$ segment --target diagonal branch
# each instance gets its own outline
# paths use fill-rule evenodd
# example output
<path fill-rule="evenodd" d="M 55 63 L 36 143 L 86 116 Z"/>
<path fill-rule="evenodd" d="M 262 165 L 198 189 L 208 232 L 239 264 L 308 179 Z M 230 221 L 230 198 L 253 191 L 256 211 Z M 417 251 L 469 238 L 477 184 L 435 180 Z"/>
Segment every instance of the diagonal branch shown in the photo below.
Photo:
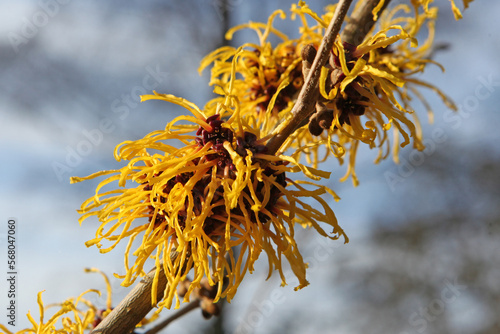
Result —
<path fill-rule="evenodd" d="M 272 137 L 266 145 L 270 154 L 275 154 L 288 137 L 293 134 L 296 130 L 307 123 L 307 119 L 315 112 L 315 106 L 319 96 L 318 87 L 318 83 L 322 67 L 326 64 L 335 39 L 338 34 L 352 0 L 341 0 L 338 5 L 320 46 L 313 63 L 295 104 L 292 110 L 292 117 L 279 132 L 276 136 Z M 367 0 L 357 5 L 349 20 L 341 35 L 341 40 L 354 45 L 359 45 L 373 26 L 375 22 L 373 14 L 373 10 L 379 5 L 378 15 L 386 8 L 391 0 Z"/>
<path fill-rule="evenodd" d="M 127 295 L 102 321 L 90 334 L 115 334 L 120 333 L 127 334 L 132 332 L 136 326 L 154 307 L 151 302 L 151 293 L 155 274 L 157 269 L 152 269 Z M 167 279 L 162 266 L 159 273 L 157 283 L 157 301 L 162 300 L 164 291 L 167 285 Z M 178 253 L 174 251 L 170 254 L 172 261 L 176 258 Z"/>
<path fill-rule="evenodd" d="M 336 38 L 339 32 L 352 0 L 341 0 L 336 8 L 334 15 L 326 31 L 313 63 L 295 104 L 291 112 L 293 116 L 285 126 L 280 131 L 277 135 L 271 138 L 267 144 L 269 154 L 275 154 L 284 142 L 299 126 L 306 119 L 315 111 L 315 105 L 319 95 L 318 88 L 318 83 L 320 76 L 322 67 L 326 64 Z"/>
<path fill-rule="evenodd" d="M 372 12 L 382 1 L 381 8 L 377 11 L 380 15 L 390 2 L 390 0 L 365 0 L 364 4 L 357 6 L 349 18 L 349 20 L 341 34 L 341 40 L 356 46 L 362 43 L 364 39 L 375 23 Z"/>

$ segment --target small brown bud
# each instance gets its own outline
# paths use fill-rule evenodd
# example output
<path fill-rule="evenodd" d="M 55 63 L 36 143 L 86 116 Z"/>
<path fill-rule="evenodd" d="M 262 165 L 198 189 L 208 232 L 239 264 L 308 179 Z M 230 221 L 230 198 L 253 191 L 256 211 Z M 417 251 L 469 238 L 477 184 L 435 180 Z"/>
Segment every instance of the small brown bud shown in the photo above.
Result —
<path fill-rule="evenodd" d="M 216 297 L 217 293 L 217 285 L 210 286 L 208 279 L 205 278 L 205 276 L 200 282 L 201 287 L 200 292 L 199 291 L 200 296 L 205 297 L 212 299 L 214 299 Z"/>
<path fill-rule="evenodd" d="M 301 49 L 302 65 L 303 78 L 306 79 L 314 60 L 317 52 L 315 48 L 312 44 L 307 44 L 309 45 L 304 46 L 302 50 Z"/>
<path fill-rule="evenodd" d="M 200 302 L 200 306 L 202 310 L 203 316 L 206 317 L 205 313 L 206 314 L 210 316 L 207 319 L 211 317 L 212 316 L 217 316 L 220 314 L 220 310 L 219 306 L 215 303 L 214 303 L 212 299 L 204 298 L 202 298 Z"/>
<path fill-rule="evenodd" d="M 306 62 L 309 64 L 310 64 L 308 68 L 310 68 L 316 56 L 317 52 L 316 48 L 312 45 L 314 44 L 309 44 L 304 46 L 301 52 L 301 56 L 304 62 Z"/>
<path fill-rule="evenodd" d="M 323 132 L 323 128 L 320 125 L 317 118 L 316 119 L 316 114 L 317 113 L 313 114 L 309 120 L 308 128 L 310 133 L 314 136 L 319 136 Z"/>
<path fill-rule="evenodd" d="M 179 284 L 177 287 L 177 292 L 179 296 L 183 298 L 187 292 L 190 284 L 190 280 L 188 279 L 187 279 L 183 281 L 179 283 Z"/>

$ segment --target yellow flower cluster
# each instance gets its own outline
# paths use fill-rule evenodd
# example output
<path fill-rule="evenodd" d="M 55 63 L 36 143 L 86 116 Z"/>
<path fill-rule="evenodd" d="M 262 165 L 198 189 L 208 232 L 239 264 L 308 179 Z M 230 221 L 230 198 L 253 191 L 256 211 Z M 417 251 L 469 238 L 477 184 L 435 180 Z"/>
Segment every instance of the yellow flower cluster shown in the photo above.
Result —
<path fill-rule="evenodd" d="M 102 222 L 96 233 L 96 238 L 87 242 L 87 246 L 97 245 L 103 253 L 110 251 L 122 240 L 129 239 L 125 257 L 126 273 L 123 284 L 128 286 L 145 273 L 143 267 L 149 258 L 154 259 L 157 269 L 163 268 L 168 280 L 164 299 L 158 306 L 170 307 L 175 295 L 178 307 L 177 287 L 192 269 L 194 277 L 184 299 L 189 300 L 190 293 L 198 287 L 203 277 L 207 277 L 211 285 L 218 284 L 217 301 L 221 296 L 231 300 L 246 272 L 252 272 L 254 264 L 263 250 L 268 256 L 270 276 L 273 270 L 278 270 L 285 285 L 285 276 L 282 269 L 282 257 L 286 258 L 298 279 L 300 288 L 308 284 L 305 277 L 306 266 L 299 252 L 293 236 L 295 224 L 316 229 L 321 235 L 328 236 L 319 223 L 325 223 L 333 227 L 333 240 L 344 234 L 327 202 L 321 195 L 330 195 L 334 200 L 339 198 L 329 189 L 309 181 L 292 180 L 287 176 L 300 172 L 314 179 L 326 178 L 329 174 L 300 164 L 291 157 L 268 155 L 259 133 L 238 116 L 239 112 L 219 103 L 219 110 L 208 116 L 199 108 L 185 100 L 169 95 L 155 93 L 142 97 L 143 100 L 160 99 L 181 105 L 192 112 L 193 116 L 181 116 L 169 123 L 164 130 L 151 133 L 142 139 L 123 143 L 115 151 L 116 160 L 129 161 L 122 169 L 97 173 L 85 178 L 72 178 L 72 183 L 104 175 L 111 175 L 98 186 L 95 196 L 84 202 L 80 211 L 82 221 L 94 215 Z M 113 182 L 118 182 L 118 189 L 101 192 L 102 188 Z M 182 142 L 181 149 L 167 143 L 174 140 Z M 141 240 L 140 245 L 131 253 L 136 238 Z M 129 265 L 129 253 L 135 257 L 134 263 Z M 240 245 L 239 253 L 235 257 L 233 248 Z M 107 248 L 101 244 L 106 240 L 112 243 Z M 316 201 L 316 206 L 310 203 L 311 199 Z M 133 182 L 129 188 L 127 182 Z"/>
<path fill-rule="evenodd" d="M 84 270 L 87 272 L 96 272 L 101 274 L 104 278 L 107 289 L 107 308 L 104 310 L 100 310 L 88 300 L 83 297 L 89 293 L 95 293 L 100 296 L 101 292 L 97 290 L 91 289 L 84 292 L 75 298 L 69 298 L 62 303 L 45 306 L 42 299 L 42 291 L 38 293 L 37 300 L 40 315 L 38 321 L 34 319 L 29 311 L 27 315 L 28 319 L 33 327 L 19 330 L 15 334 L 31 333 L 42 334 L 52 334 L 56 333 L 65 334 L 81 333 L 90 332 L 111 310 L 111 287 L 108 277 L 98 269 L 92 268 Z M 46 321 L 45 314 L 47 310 L 55 307 L 59 309 Z M 13 334 L 13 333 L 0 323 L 0 328 L 6 334 Z"/>
<path fill-rule="evenodd" d="M 121 169 L 99 172 L 84 178 L 72 177 L 72 183 L 104 176 L 94 195 L 82 204 L 80 222 L 94 216 L 101 222 L 95 236 L 86 246 L 97 246 L 102 253 L 109 252 L 126 239 L 124 286 L 128 286 L 144 274 L 148 259 L 154 261 L 157 276 L 162 269 L 168 280 L 163 300 L 156 301 L 157 284 L 153 284 L 152 302 L 162 308 L 181 304 L 177 287 L 191 275 L 189 287 L 183 295 L 185 302 L 204 279 L 217 288 L 216 302 L 221 298 L 232 299 L 245 274 L 253 271 L 255 262 L 264 251 L 268 257 L 269 275 L 278 270 L 284 286 L 283 259 L 288 262 L 299 282 L 298 289 L 307 286 L 306 267 L 294 238 L 296 224 L 304 228 L 311 227 L 324 236 L 332 239 L 347 238 L 337 222 L 329 201 L 339 199 L 332 190 L 315 182 L 330 176 L 317 168 L 320 163 L 333 156 L 342 163 L 347 153 L 349 162 L 346 177 L 358 184 L 354 168 L 358 145 L 362 143 L 379 150 L 376 162 L 390 155 L 389 137 L 392 130 L 393 156 L 397 161 L 399 147 L 412 143 L 415 149 L 423 149 L 419 121 L 410 105 L 414 98 L 419 99 L 432 117 L 432 112 L 418 88 L 428 88 L 436 92 L 451 109 L 455 106 L 440 90 L 416 77 L 429 64 L 436 64 L 430 59 L 437 9 L 428 6 L 432 2 L 412 0 L 412 5 L 398 5 L 381 13 L 377 24 L 360 45 L 352 45 L 337 38 L 327 65 L 322 68 L 315 113 L 281 145 L 278 153 L 269 152 L 266 144 L 292 116 L 291 111 L 325 31 L 333 16 L 334 6 L 329 6 L 323 16 L 314 13 L 303 1 L 291 7 L 291 18 L 301 20 L 298 39 L 291 39 L 272 26 L 276 17 L 286 18 L 281 9 L 272 14 L 267 23 L 249 23 L 232 28 L 225 36 L 230 39 L 239 29 L 250 28 L 258 34 L 258 43 L 247 43 L 238 48 L 226 46 L 216 50 L 202 60 L 199 72 L 211 65 L 211 84 L 218 95 L 201 109 L 185 99 L 165 94 L 144 95 L 141 100 L 158 99 L 182 106 L 191 114 L 175 118 L 162 130 L 153 132 L 138 140 L 124 142 L 115 149 L 115 159 L 126 162 Z M 415 36 L 426 29 L 428 37 L 419 47 Z M 269 35 L 276 35 L 283 41 L 273 47 Z M 294 174 L 305 175 L 310 180 L 299 180 Z M 331 234 L 326 233 L 322 226 L 333 228 Z"/>
<path fill-rule="evenodd" d="M 416 97 L 426 107 L 432 122 L 432 111 L 417 87 L 424 87 L 435 91 L 449 108 L 455 108 L 452 102 L 436 87 L 417 78 L 417 74 L 423 72 L 427 64 L 437 64 L 430 59 L 434 34 L 434 23 L 437 17 L 437 8 L 427 8 L 423 13 L 409 6 L 401 4 L 383 13 L 378 22 L 377 30 L 373 29 L 361 44 L 356 46 L 337 39 L 328 65 L 323 68 L 319 86 L 321 98 L 317 106 L 317 112 L 309 119 L 309 126 L 298 129 L 281 147 L 281 153 L 290 148 L 292 157 L 299 161 L 303 155 L 307 163 L 315 167 L 331 154 L 342 163 L 347 151 L 349 158 L 348 169 L 343 181 L 351 175 L 355 186 L 358 182 L 354 169 L 357 149 L 361 142 L 379 150 L 376 163 L 390 154 L 389 134 L 391 129 L 393 138 L 392 148 L 394 160 L 398 162 L 398 149 L 412 142 L 415 149 L 423 150 L 419 121 L 409 103 Z M 200 71 L 213 63 L 211 84 L 222 90 L 229 85 L 233 85 L 236 98 L 244 105 L 241 112 L 246 118 L 255 120 L 254 125 L 274 134 L 280 131 L 279 123 L 284 123 L 292 116 L 290 112 L 304 81 L 305 70 L 300 52 L 307 44 L 317 48 L 331 19 L 335 6 L 327 7 L 328 12 L 321 17 L 315 13 L 303 1 L 291 7 L 292 19 L 299 17 L 302 23 L 299 39 L 290 39 L 273 27 L 273 19 L 279 15 L 284 18 L 283 11 L 276 11 L 265 24 L 253 22 L 235 27 L 225 35 L 230 39 L 235 31 L 245 28 L 255 29 L 259 38 L 259 44 L 246 43 L 239 48 L 224 47 L 214 51 L 202 61 Z M 415 37 L 426 26 L 428 35 L 427 40 L 419 46 Z M 271 33 L 284 41 L 273 47 L 267 39 Z M 230 81 L 232 68 L 230 64 L 234 64 L 239 79 Z M 316 23 L 312 26 L 308 25 L 307 16 L 312 17 Z"/>

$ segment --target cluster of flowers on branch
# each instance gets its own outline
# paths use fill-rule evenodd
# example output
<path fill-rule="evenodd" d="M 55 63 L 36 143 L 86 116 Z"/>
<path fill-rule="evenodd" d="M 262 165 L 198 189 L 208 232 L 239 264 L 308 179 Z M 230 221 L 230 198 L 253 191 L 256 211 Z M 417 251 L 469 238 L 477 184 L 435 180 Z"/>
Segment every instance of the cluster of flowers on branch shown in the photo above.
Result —
<path fill-rule="evenodd" d="M 219 285 L 216 301 L 221 297 L 231 300 L 246 272 L 253 271 L 254 263 L 264 250 L 269 260 L 269 275 L 276 268 L 286 284 L 281 265 L 283 257 L 289 261 L 302 287 L 306 285 L 305 266 L 293 237 L 296 224 L 313 227 L 323 235 L 327 235 L 319 223 L 326 223 L 333 228 L 333 240 L 344 234 L 323 195 L 338 199 L 330 189 L 312 182 L 328 176 L 328 174 L 300 164 L 290 156 L 266 154 L 260 132 L 250 127 L 240 115 L 235 100 L 215 105 L 219 110 L 202 110 L 187 101 L 173 96 L 157 94 L 144 96 L 142 100 L 159 99 L 179 104 L 192 112 L 193 116 L 182 116 L 167 124 L 165 130 L 154 132 L 139 140 L 124 143 L 115 150 L 116 159 L 129 161 L 121 170 L 96 173 L 86 178 L 73 178 L 74 182 L 103 175 L 112 175 L 99 185 L 96 194 L 81 205 L 82 220 L 95 216 L 102 222 L 95 239 L 88 241 L 86 246 L 97 245 L 103 253 L 110 251 L 122 240 L 128 239 L 125 261 L 127 274 L 122 277 L 126 286 L 144 274 L 144 265 L 149 258 L 154 258 L 158 270 L 161 266 L 167 274 L 168 284 L 164 300 L 158 305 L 169 307 L 177 293 L 176 287 L 192 269 L 194 278 L 183 300 L 188 300 L 191 292 L 205 276 L 210 283 Z M 313 180 L 293 180 L 288 176 L 303 172 Z M 112 182 L 117 182 L 119 188 L 100 193 L 100 189 Z M 134 251 L 130 251 L 137 237 L 141 238 L 140 244 Z M 165 142 L 180 141 L 180 149 Z M 129 255 L 135 256 L 135 262 L 129 266 Z M 110 247 L 102 247 L 103 240 L 111 242 Z M 232 251 L 239 245 L 238 257 Z M 309 199 L 314 199 L 318 205 L 311 205 Z M 178 253 L 175 258 L 169 257 L 172 252 Z M 127 182 L 133 182 L 133 187 L 126 187 Z"/>
<path fill-rule="evenodd" d="M 155 131 L 138 140 L 122 142 L 114 151 L 116 160 L 125 162 L 121 169 L 98 172 L 90 176 L 70 178 L 72 183 L 103 177 L 94 194 L 80 207 L 81 223 L 94 217 L 100 222 L 95 235 L 86 245 L 98 247 L 102 254 L 113 250 L 119 243 L 126 242 L 124 275 L 115 275 L 127 287 L 143 276 L 153 263 L 156 270 L 151 293 L 151 305 L 158 305 L 158 311 L 202 295 L 201 291 L 210 291 L 202 300 L 204 315 L 216 314 L 217 307 L 208 307 L 223 298 L 230 302 L 247 273 L 253 272 L 255 263 L 262 253 L 267 254 L 269 278 L 276 270 L 285 286 L 284 261 L 288 264 L 298 280 L 297 290 L 307 286 L 306 266 L 294 237 L 296 227 L 311 228 L 326 238 L 349 240 L 337 221 L 330 203 L 340 200 L 335 192 L 321 183 L 331 173 L 320 170 L 321 164 L 333 157 L 341 164 L 347 159 L 347 171 L 342 180 L 350 178 L 356 186 L 358 179 L 354 170 L 358 149 L 362 144 L 377 150 L 376 162 L 391 156 L 397 163 L 399 148 L 411 144 L 416 150 L 424 149 L 420 124 L 414 108 L 424 108 L 432 122 L 432 110 L 420 90 L 429 89 L 439 96 L 447 107 L 455 109 L 453 102 L 438 88 L 417 78 L 428 65 L 442 66 L 432 60 L 435 21 L 438 13 L 431 0 L 411 0 L 409 4 L 399 4 L 386 9 L 383 0 L 372 11 L 374 26 L 359 44 L 338 35 L 321 70 L 313 110 L 274 151 L 268 145 L 296 115 L 293 108 L 306 82 L 337 5 L 328 6 L 323 15 L 316 14 L 302 1 L 291 6 L 291 19 L 300 22 L 298 38 L 290 38 L 273 26 L 277 18 L 286 19 L 285 11 L 275 11 L 264 24 L 252 22 L 232 28 L 225 36 L 229 40 L 241 29 L 253 29 L 258 37 L 258 43 L 246 43 L 238 47 L 224 46 L 212 52 L 201 61 L 200 72 L 211 66 L 211 85 L 217 95 L 202 108 L 180 97 L 155 92 L 142 96 L 142 100 L 162 100 L 182 106 L 189 112 L 169 122 L 163 130 Z M 66 301 L 51 319 L 45 321 L 43 304 L 39 293 L 40 323 L 28 316 L 34 327 L 20 332 L 53 333 L 56 320 L 63 319 L 61 333 L 81 333 L 94 327 L 112 308 L 100 312 L 82 296 Z M 167 282 L 161 299 L 157 301 L 159 273 L 164 273 Z M 455 3 L 451 2 L 456 19 L 462 16 Z M 464 0 L 463 4 L 466 9 L 471 0 Z M 84 305 L 88 311 L 81 311 L 78 305 Z M 359 0 L 355 8 L 366 4 Z"/>
<path fill-rule="evenodd" d="M 394 160 L 398 161 L 398 149 L 412 142 L 414 148 L 424 150 L 419 121 L 411 105 L 412 100 L 419 99 L 427 110 L 432 122 L 432 110 L 418 88 L 427 88 L 435 91 L 449 108 L 455 109 L 453 102 L 436 87 L 417 78 L 428 64 L 440 65 L 431 60 L 435 21 L 437 17 L 437 8 L 426 7 L 426 11 L 419 11 L 419 7 L 400 4 L 382 13 L 378 21 L 377 29 L 373 29 L 361 44 L 356 46 L 339 39 L 335 43 L 329 63 L 324 67 L 319 84 L 321 95 L 317 102 L 316 111 L 310 118 L 308 125 L 298 129 L 281 147 L 282 152 L 288 151 L 299 162 L 304 155 L 308 165 L 316 167 L 332 155 L 342 163 L 348 157 L 348 170 L 343 180 L 351 176 L 355 185 L 359 182 L 354 169 L 357 150 L 360 142 L 378 150 L 377 162 L 387 157 L 392 151 Z M 272 26 L 274 18 L 285 13 L 277 10 L 270 18 L 267 24 L 251 23 L 234 27 L 225 36 L 230 39 L 237 30 L 248 28 L 255 30 L 259 37 L 259 44 L 248 43 L 238 48 L 224 47 L 214 51 L 203 60 L 199 71 L 212 64 L 212 86 L 225 88 L 231 85 L 235 86 L 238 100 L 243 105 L 241 113 L 255 121 L 253 125 L 274 135 L 280 131 L 279 124 L 294 116 L 291 111 L 298 93 L 302 87 L 307 70 L 307 63 L 311 63 L 336 6 L 328 6 L 326 14 L 320 17 L 303 2 L 291 7 L 292 19 L 301 18 L 300 38 L 290 39 Z M 426 27 L 427 39 L 418 46 L 416 37 Z M 268 39 L 271 33 L 284 41 L 273 47 Z M 231 81 L 232 63 L 236 63 L 236 70 L 239 79 Z M 314 18 L 315 26 L 308 25 L 307 16 Z M 392 149 L 389 138 L 391 133 L 393 138 Z"/>

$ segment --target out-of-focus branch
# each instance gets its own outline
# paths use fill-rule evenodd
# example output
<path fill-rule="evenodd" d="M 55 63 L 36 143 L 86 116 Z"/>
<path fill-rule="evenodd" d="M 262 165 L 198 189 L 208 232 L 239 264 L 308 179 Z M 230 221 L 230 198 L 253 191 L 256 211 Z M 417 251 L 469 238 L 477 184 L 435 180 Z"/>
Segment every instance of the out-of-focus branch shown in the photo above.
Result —
<path fill-rule="evenodd" d="M 201 300 L 197 299 L 192 301 L 187 305 L 181 309 L 179 310 L 171 316 L 159 323 L 155 326 L 149 330 L 144 333 L 145 334 L 155 334 L 157 333 L 168 325 L 175 320 L 179 318 L 200 306 L 200 301 Z"/>

